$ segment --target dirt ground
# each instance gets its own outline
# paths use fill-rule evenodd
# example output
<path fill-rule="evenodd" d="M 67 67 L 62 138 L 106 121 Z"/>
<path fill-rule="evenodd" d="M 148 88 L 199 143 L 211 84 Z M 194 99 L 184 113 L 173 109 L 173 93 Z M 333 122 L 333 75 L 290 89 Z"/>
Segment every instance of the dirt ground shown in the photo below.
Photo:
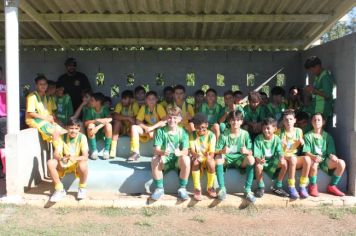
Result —
<path fill-rule="evenodd" d="M 51 208 L 47 209 L 25 205 L 20 206 L 0 204 L 0 235 L 7 235 L 126 235 L 217 235 L 282 235 L 286 234 L 301 235 L 356 235 L 356 207 L 342 208 L 324 206 L 315 208 L 292 207 L 284 208 L 272 208 L 262 207 L 257 208 L 252 205 L 243 210 L 231 207 L 203 208 L 180 208 L 154 207 L 137 209 L 119 208 Z"/>

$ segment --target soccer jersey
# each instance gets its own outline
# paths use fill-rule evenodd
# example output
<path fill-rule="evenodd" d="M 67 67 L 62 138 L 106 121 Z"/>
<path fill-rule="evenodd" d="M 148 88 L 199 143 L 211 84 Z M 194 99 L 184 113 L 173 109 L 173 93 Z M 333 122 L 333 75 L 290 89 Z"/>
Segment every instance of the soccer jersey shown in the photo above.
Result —
<path fill-rule="evenodd" d="M 278 121 L 280 121 L 282 117 L 284 111 L 286 110 L 287 106 L 285 103 L 282 103 L 276 106 L 274 104 L 270 103 L 265 106 L 266 116 L 267 117 L 271 117 L 277 120 Z"/>
<path fill-rule="evenodd" d="M 321 156 L 323 160 L 329 157 L 330 154 L 335 154 L 336 152 L 335 148 L 334 141 L 331 135 L 324 131 L 322 133 L 321 137 L 317 137 L 319 136 L 314 133 L 314 131 L 309 131 L 304 137 L 305 143 L 303 147 L 303 151 L 304 153 L 308 152 L 314 155 L 317 155 Z"/>
<path fill-rule="evenodd" d="M 298 155 L 299 150 L 301 146 L 300 139 L 303 138 L 303 133 L 301 129 L 295 127 L 293 131 L 294 132 L 287 132 L 284 128 L 280 129 L 277 130 L 276 135 L 278 135 L 280 138 L 282 142 L 282 146 L 284 154 L 284 155 L 288 157 Z"/>
<path fill-rule="evenodd" d="M 254 112 L 249 105 L 246 105 L 244 108 L 244 120 L 247 122 L 261 122 L 265 117 L 265 112 L 263 107 L 262 106 L 258 106 Z"/>
<path fill-rule="evenodd" d="M 221 105 L 217 103 L 213 104 L 215 105 L 211 107 L 209 107 L 207 103 L 204 103 L 200 106 L 199 111 L 207 116 L 208 123 L 211 125 L 215 123 L 218 123 L 218 121 L 220 118 L 223 111 L 223 109 Z"/>
<path fill-rule="evenodd" d="M 216 142 L 216 138 L 213 132 L 208 130 L 206 134 L 201 136 L 198 136 L 196 131 L 193 131 L 189 138 L 189 143 L 190 149 L 199 154 L 202 155 L 215 153 L 215 146 L 211 144 L 217 143 Z"/>
<path fill-rule="evenodd" d="M 139 108 L 139 106 L 137 102 L 135 102 L 131 104 L 127 107 L 123 106 L 121 102 L 119 102 L 115 107 L 114 112 L 119 114 L 120 115 L 134 117 L 138 114 Z"/>
<path fill-rule="evenodd" d="M 283 151 L 281 142 L 280 138 L 276 135 L 273 135 L 272 139 L 270 140 L 266 140 L 263 135 L 264 134 L 261 134 L 256 137 L 254 141 L 254 145 L 253 149 L 255 157 L 260 159 L 265 158 L 267 161 L 271 159 L 279 159 L 279 157 L 283 156 Z"/>
<path fill-rule="evenodd" d="M 84 110 L 83 111 L 83 120 L 85 121 L 89 120 L 93 120 L 102 118 L 106 118 L 109 117 L 110 113 L 110 111 L 108 107 L 106 106 L 102 106 L 99 112 L 95 112 L 97 111 L 95 109 L 91 107 Z"/>
<path fill-rule="evenodd" d="M 181 127 L 177 127 L 177 130 L 175 134 L 171 134 L 168 129 L 168 125 L 164 127 L 160 128 L 156 131 L 154 139 L 154 146 L 158 147 L 162 150 L 169 150 L 170 154 L 174 154 L 174 151 L 179 148 L 181 150 L 190 148 L 189 147 L 189 137 L 187 131 L 185 131 L 185 129 Z"/>
<path fill-rule="evenodd" d="M 333 102 L 332 98 L 333 84 L 333 80 L 331 75 L 329 71 L 325 70 L 323 70 L 320 74 L 320 75 L 315 77 L 313 81 L 313 86 L 316 90 L 321 91 L 329 97 L 325 98 L 321 96 L 313 94 L 312 97 L 312 109 L 311 114 L 314 114 L 318 112 L 322 113 L 325 117 L 330 117 L 332 114 L 332 110 Z"/>
<path fill-rule="evenodd" d="M 71 99 L 69 95 L 67 94 L 66 94 L 62 97 L 55 97 L 56 107 L 57 105 L 56 115 L 59 120 L 65 125 L 66 125 L 69 120 L 69 119 L 73 114 L 73 108 Z"/>
<path fill-rule="evenodd" d="M 140 108 L 138 113 L 136 117 L 137 120 L 143 122 L 148 125 L 152 126 L 166 117 L 166 112 L 161 104 L 157 104 L 152 112 L 149 109 L 147 105 L 144 105 Z"/>
<path fill-rule="evenodd" d="M 237 138 L 234 134 L 228 133 L 220 135 L 216 145 L 216 150 L 219 151 L 225 148 L 226 147 L 228 147 L 230 151 L 227 155 L 232 154 L 241 154 L 239 150 L 243 147 L 245 147 L 250 150 L 252 149 L 252 143 L 248 132 L 242 129 L 240 129 Z"/>
<path fill-rule="evenodd" d="M 189 122 L 188 117 L 188 113 L 192 119 L 192 116 L 193 118 L 195 114 L 192 105 L 185 102 L 182 105 L 182 107 L 180 107 L 182 111 L 182 121 L 180 123 L 183 127 L 187 127 L 187 126 Z M 174 104 L 177 106 L 179 105 Z"/>
<path fill-rule="evenodd" d="M 29 113 L 35 113 L 46 116 L 47 115 L 53 115 L 55 110 L 56 110 L 56 104 L 46 95 L 45 95 L 41 97 L 36 91 L 31 93 L 27 96 L 27 101 L 26 112 Z M 27 116 L 26 118 L 26 122 L 30 127 L 31 125 L 32 128 L 31 123 L 34 119 Z"/>
<path fill-rule="evenodd" d="M 89 150 L 88 145 L 87 139 L 85 135 L 81 133 L 77 133 L 79 134 L 75 138 L 71 138 L 66 134 L 62 135 L 60 140 L 55 145 L 55 147 L 61 157 L 69 155 L 78 157 Z"/>

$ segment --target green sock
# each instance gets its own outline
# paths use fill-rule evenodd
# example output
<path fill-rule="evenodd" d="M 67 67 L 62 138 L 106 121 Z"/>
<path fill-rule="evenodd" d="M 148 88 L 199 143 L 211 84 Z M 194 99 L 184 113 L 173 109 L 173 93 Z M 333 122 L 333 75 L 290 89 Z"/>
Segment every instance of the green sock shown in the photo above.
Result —
<path fill-rule="evenodd" d="M 258 187 L 258 188 L 263 189 L 265 188 L 265 185 L 263 180 L 261 180 L 257 183 Z"/>
<path fill-rule="evenodd" d="M 336 185 L 337 185 L 341 178 L 341 176 L 339 176 L 333 175 L 331 178 L 330 185 L 333 185 L 331 186 Z"/>
<path fill-rule="evenodd" d="M 105 149 L 106 151 L 110 151 L 110 147 L 112 142 L 112 138 L 105 138 Z"/>
<path fill-rule="evenodd" d="M 225 188 L 224 177 L 224 172 L 223 165 L 221 164 L 217 165 L 216 166 L 216 173 L 217 179 L 220 189 L 224 189 Z"/>
<path fill-rule="evenodd" d="M 245 192 L 251 192 L 251 187 L 253 183 L 254 173 L 254 166 L 252 165 L 248 165 L 246 168 L 246 177 L 245 188 Z"/>
<path fill-rule="evenodd" d="M 97 150 L 96 141 L 95 135 L 93 138 L 88 138 L 88 141 L 90 149 L 93 151 Z"/>
<path fill-rule="evenodd" d="M 162 188 L 162 190 L 164 185 L 163 184 L 163 179 L 156 179 L 158 180 L 154 179 L 154 182 L 157 188 Z"/>
<path fill-rule="evenodd" d="M 275 183 L 275 187 L 280 188 L 282 188 L 283 184 L 282 181 L 278 180 L 276 180 Z"/>
<path fill-rule="evenodd" d="M 309 179 L 310 184 L 316 184 L 317 180 L 317 176 L 316 175 L 314 176 L 310 176 Z"/>
<path fill-rule="evenodd" d="M 187 179 L 183 179 L 179 178 L 179 184 L 181 188 L 185 188 L 188 182 L 188 180 Z"/>

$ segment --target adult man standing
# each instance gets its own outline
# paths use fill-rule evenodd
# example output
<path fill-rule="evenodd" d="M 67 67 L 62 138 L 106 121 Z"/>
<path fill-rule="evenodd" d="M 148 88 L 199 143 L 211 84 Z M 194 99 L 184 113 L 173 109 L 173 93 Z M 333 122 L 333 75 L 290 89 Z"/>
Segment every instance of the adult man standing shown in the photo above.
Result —
<path fill-rule="evenodd" d="M 91 87 L 88 79 L 86 75 L 76 70 L 77 63 L 75 59 L 73 58 L 69 58 L 65 61 L 65 65 L 67 72 L 59 77 L 57 81 L 57 83 L 58 83 L 64 86 L 65 92 L 69 94 L 71 98 L 73 106 L 74 111 L 78 108 L 82 101 L 82 92 L 85 91 L 91 91 Z"/>

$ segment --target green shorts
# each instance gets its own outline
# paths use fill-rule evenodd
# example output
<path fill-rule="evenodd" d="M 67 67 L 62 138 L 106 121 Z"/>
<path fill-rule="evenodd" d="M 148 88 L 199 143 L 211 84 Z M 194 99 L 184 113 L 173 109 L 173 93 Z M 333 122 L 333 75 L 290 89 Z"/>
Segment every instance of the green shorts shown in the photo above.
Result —
<path fill-rule="evenodd" d="M 166 171 L 172 170 L 176 170 L 180 169 L 178 167 L 178 157 L 173 154 L 171 154 L 167 156 L 163 156 L 162 159 L 164 165 L 163 170 Z"/>
<path fill-rule="evenodd" d="M 328 162 L 329 158 L 325 158 L 324 156 L 323 161 L 322 160 L 319 164 L 319 168 L 324 172 L 330 176 L 332 176 L 334 172 L 335 169 L 329 169 L 328 166 Z"/>
<path fill-rule="evenodd" d="M 245 157 L 245 155 L 241 154 L 224 154 L 223 156 L 225 160 L 225 164 L 224 162 L 225 168 L 235 168 L 239 170 L 240 170 L 241 174 L 244 174 L 245 170 L 244 168 L 241 168 L 241 166 Z"/>
<path fill-rule="evenodd" d="M 279 162 L 279 158 L 277 157 L 273 157 L 268 159 L 267 158 L 266 162 L 263 167 L 263 171 L 272 179 L 278 174 L 278 170 L 279 170 L 278 166 Z"/>

